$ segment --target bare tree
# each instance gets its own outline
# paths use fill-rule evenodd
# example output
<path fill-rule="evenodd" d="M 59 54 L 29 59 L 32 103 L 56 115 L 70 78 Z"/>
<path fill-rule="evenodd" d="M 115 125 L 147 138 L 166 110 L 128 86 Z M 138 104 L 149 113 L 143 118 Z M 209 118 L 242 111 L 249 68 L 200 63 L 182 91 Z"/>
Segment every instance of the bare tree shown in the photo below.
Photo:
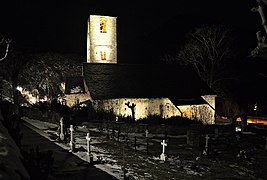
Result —
<path fill-rule="evenodd" d="M 196 28 L 192 31 L 187 34 L 187 40 L 180 50 L 176 54 L 172 55 L 168 54 L 162 57 L 164 62 L 171 63 L 177 63 L 183 65 L 188 65 L 192 66 L 197 73 L 208 86 L 218 93 L 223 93 L 222 82 L 229 79 L 234 77 L 230 74 L 230 70 L 229 66 L 231 61 L 237 54 L 233 47 L 234 43 L 234 39 L 232 37 L 232 31 L 228 28 L 224 26 L 213 26 L 205 26 Z"/>
<path fill-rule="evenodd" d="M 135 120 L 135 110 L 136 104 L 134 103 L 130 104 L 129 100 L 127 103 L 125 103 L 126 106 L 131 109 L 132 115 L 132 119 Z"/>
<path fill-rule="evenodd" d="M 259 13 L 260 17 L 262 21 L 262 25 L 264 29 L 264 31 L 263 33 L 260 29 L 256 34 L 258 42 L 257 47 L 253 50 L 251 52 L 251 56 L 254 57 L 262 57 L 266 58 L 267 46 L 267 17 L 266 12 L 267 0 L 256 0 L 257 2 L 257 7 L 254 7 L 251 9 L 253 13 L 254 12 Z"/>
<path fill-rule="evenodd" d="M 13 51 L 12 49 L 12 51 L 5 61 L 3 61 L 3 69 L 2 69 L 4 72 L 4 79 L 5 79 L 12 84 L 12 91 L 14 106 L 14 113 L 18 114 L 18 109 L 19 105 L 18 98 L 19 96 L 17 88 L 18 84 L 18 79 L 19 75 L 25 64 L 28 59 L 24 52 L 20 51 Z"/>
<path fill-rule="evenodd" d="M 0 46 L 4 48 L 6 50 L 3 50 L 4 53 L 2 57 L 0 57 L 0 61 L 1 61 L 7 58 L 7 56 L 9 52 L 10 45 L 12 41 L 12 40 L 13 39 L 9 38 L 2 37 L 0 42 Z"/>

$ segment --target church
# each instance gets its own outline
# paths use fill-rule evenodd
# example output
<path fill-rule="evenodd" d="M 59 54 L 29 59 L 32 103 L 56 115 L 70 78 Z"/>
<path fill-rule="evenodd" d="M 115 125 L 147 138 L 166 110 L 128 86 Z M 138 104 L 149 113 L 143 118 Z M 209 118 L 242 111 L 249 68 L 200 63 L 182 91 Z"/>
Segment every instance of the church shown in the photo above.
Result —
<path fill-rule="evenodd" d="M 200 120 L 206 124 L 215 124 L 215 101 L 216 95 L 198 76 L 193 70 L 186 66 L 171 65 L 165 64 L 120 64 L 117 60 L 117 33 L 116 29 L 117 25 L 116 21 L 116 17 L 97 15 L 90 15 L 87 26 L 87 61 L 83 63 L 82 77 L 67 77 L 65 90 L 67 105 L 71 106 L 75 103 L 81 103 L 90 101 L 95 109 L 109 111 L 113 112 L 116 116 L 130 116 L 136 120 L 142 119 L 152 115 L 158 115 L 164 118 L 169 118 L 175 116 L 188 117 L 186 118 Z"/>

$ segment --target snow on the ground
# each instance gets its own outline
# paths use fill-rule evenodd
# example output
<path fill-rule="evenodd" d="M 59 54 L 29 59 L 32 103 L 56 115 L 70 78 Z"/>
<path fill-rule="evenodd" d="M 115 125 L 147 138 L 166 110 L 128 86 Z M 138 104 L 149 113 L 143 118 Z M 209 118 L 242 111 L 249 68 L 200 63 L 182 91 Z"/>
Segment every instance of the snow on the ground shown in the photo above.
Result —
<path fill-rule="evenodd" d="M 92 157 L 94 161 L 99 161 L 102 162 L 93 166 L 100 169 L 119 179 L 123 179 L 123 173 L 122 168 L 112 156 L 109 152 L 97 146 L 97 144 L 102 143 L 106 140 L 94 137 L 91 137 L 91 144 L 90 148 Z M 79 149 L 83 149 L 82 151 L 74 152 L 72 153 L 84 161 L 88 161 L 89 159 L 87 152 L 87 145 L 86 136 L 88 131 L 93 132 L 99 132 L 99 130 L 95 128 L 88 129 L 87 127 L 83 126 L 78 126 L 75 131 L 75 147 Z M 39 129 L 43 130 L 44 133 L 41 133 L 41 135 L 51 140 L 50 136 L 52 132 L 56 135 L 57 132 L 54 130 L 50 130 L 58 126 L 56 124 L 30 119 L 26 117 L 23 117 L 23 121 L 24 120 Z M 152 177 L 152 175 L 148 173 L 141 175 L 136 174 L 133 169 L 127 169 L 127 175 L 135 178 L 140 180 L 145 178 Z M 185 164 L 184 169 L 186 173 L 195 176 L 201 176 L 201 174 L 191 169 L 189 164 L 187 167 Z M 70 149 L 69 145 L 67 144 L 55 142 L 56 144 L 65 149 L 68 150 Z M 176 158 L 168 157 L 168 162 L 172 163 L 176 163 L 180 160 Z M 153 135 L 155 134 L 149 134 L 149 137 L 164 137 L 164 134 Z M 129 132 L 129 137 L 132 138 L 136 136 L 143 136 L 143 133 L 137 134 L 133 134 L 132 137 Z M 144 146 L 140 146 L 142 147 L 137 147 L 137 150 L 145 151 Z M 172 136 L 178 138 L 184 137 L 184 135 Z M 159 157 L 154 157 L 153 160 L 160 161 Z M 160 143 L 160 138 L 158 139 L 154 139 L 154 141 Z M 153 164 L 154 162 L 148 162 Z M 149 159 L 144 160 L 149 161 Z"/>
<path fill-rule="evenodd" d="M 100 160 L 97 158 L 101 158 L 101 162 L 105 162 L 103 163 L 94 165 L 95 167 L 100 169 L 119 179 L 123 179 L 122 175 L 123 175 L 122 171 L 122 167 L 118 165 L 114 159 L 109 155 L 107 154 L 110 154 L 103 149 L 102 149 L 96 146 L 91 145 L 91 153 L 93 156 L 93 160 L 95 161 Z M 57 125 L 52 123 L 45 122 L 37 120 L 30 119 L 26 117 L 22 117 L 22 119 L 37 128 L 40 129 L 44 130 L 44 132 L 47 132 L 46 135 L 42 133 L 41 135 L 45 137 L 50 140 L 49 133 L 56 133 L 55 131 L 49 130 L 49 129 L 57 127 Z M 85 138 L 86 136 L 87 130 L 86 128 L 82 126 L 77 126 L 77 131 L 81 133 L 75 133 L 75 139 L 76 145 L 75 143 L 76 148 L 83 147 L 86 151 L 87 147 L 87 143 Z M 72 153 L 81 159 L 85 161 L 89 161 L 88 160 L 87 152 L 77 151 L 79 152 Z M 70 149 L 69 146 L 62 143 L 59 143 L 55 142 L 56 144 L 65 149 L 68 150 Z M 92 139 L 91 143 L 94 144 L 100 143 L 99 139 L 93 138 Z M 92 129 L 92 131 L 95 130 L 96 132 L 96 129 Z"/>

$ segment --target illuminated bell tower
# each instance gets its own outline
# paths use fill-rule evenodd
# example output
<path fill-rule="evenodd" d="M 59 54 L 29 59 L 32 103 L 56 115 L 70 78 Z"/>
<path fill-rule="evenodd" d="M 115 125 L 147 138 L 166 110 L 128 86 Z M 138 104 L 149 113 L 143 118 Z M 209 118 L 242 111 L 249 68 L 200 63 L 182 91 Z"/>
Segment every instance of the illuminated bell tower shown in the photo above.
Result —
<path fill-rule="evenodd" d="M 117 62 L 117 44 L 116 23 L 116 17 L 105 16 L 95 15 L 90 15 L 89 20 L 88 18 L 87 40 L 87 63 L 111 63 L 116 64 Z"/>

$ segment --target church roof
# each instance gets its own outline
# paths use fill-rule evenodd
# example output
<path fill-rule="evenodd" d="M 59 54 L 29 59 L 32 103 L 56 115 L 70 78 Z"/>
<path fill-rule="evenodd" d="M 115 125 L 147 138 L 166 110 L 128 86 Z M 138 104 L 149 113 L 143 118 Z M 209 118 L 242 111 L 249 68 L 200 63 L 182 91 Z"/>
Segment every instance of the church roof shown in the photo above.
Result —
<path fill-rule="evenodd" d="M 85 93 L 84 81 L 82 76 L 77 76 L 73 77 L 66 77 L 65 86 L 65 94 L 74 94 Z"/>
<path fill-rule="evenodd" d="M 83 63 L 83 75 L 93 100 L 120 98 L 169 98 L 174 100 L 177 99 L 197 98 L 203 95 L 212 95 L 215 93 L 189 68 L 184 66 L 161 64 L 99 64 Z"/>

